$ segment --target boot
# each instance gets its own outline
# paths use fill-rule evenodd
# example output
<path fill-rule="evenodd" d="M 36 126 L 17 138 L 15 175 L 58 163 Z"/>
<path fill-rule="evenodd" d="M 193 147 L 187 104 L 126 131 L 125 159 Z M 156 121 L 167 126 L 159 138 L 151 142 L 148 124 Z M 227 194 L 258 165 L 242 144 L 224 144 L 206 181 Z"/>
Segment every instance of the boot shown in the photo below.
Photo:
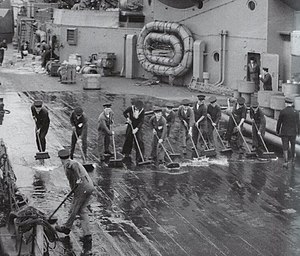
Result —
<path fill-rule="evenodd" d="M 83 253 L 82 251 L 81 256 L 92 256 L 92 235 L 87 235 L 85 236 L 81 239 L 83 243 Z"/>
<path fill-rule="evenodd" d="M 283 167 L 287 168 L 288 166 L 288 151 L 283 151 L 284 160 Z"/>
<path fill-rule="evenodd" d="M 295 162 L 296 154 L 295 152 L 292 157 L 292 166 L 294 167 L 295 166 Z"/>

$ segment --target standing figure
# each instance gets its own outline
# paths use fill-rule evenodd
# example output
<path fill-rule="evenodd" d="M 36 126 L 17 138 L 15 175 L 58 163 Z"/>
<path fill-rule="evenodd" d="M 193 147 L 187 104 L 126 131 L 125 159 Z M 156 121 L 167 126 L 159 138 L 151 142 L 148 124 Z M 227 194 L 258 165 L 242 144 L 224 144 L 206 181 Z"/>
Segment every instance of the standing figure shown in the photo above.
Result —
<path fill-rule="evenodd" d="M 144 157 L 144 151 L 143 132 L 142 127 L 144 122 L 144 118 L 145 112 L 143 106 L 143 102 L 139 100 L 135 100 L 135 101 L 132 106 L 128 107 L 123 113 L 123 114 L 127 121 L 126 122 L 128 123 L 126 131 L 126 138 L 123 147 L 122 152 L 125 156 L 125 158 L 129 159 L 132 150 L 134 138 L 134 133 L 135 135 L 140 148 L 143 155 Z M 136 154 L 136 162 L 138 163 L 142 161 L 142 159 L 137 146 L 136 141 L 134 142 Z"/>
<path fill-rule="evenodd" d="M 162 116 L 166 119 L 167 131 L 167 135 L 165 136 L 169 137 L 171 129 L 175 122 L 175 112 L 173 110 L 173 104 L 169 103 L 165 105 L 165 109 L 162 110 Z"/>
<path fill-rule="evenodd" d="M 36 125 L 35 129 L 36 133 L 36 142 L 39 152 L 45 152 L 46 148 L 46 136 L 49 128 L 50 122 L 48 111 L 43 107 L 43 102 L 40 100 L 36 100 L 31 107 L 32 116 L 34 120 Z"/>
<path fill-rule="evenodd" d="M 217 129 L 218 124 L 221 117 L 221 110 L 220 106 L 215 102 L 217 102 L 217 98 L 215 96 L 211 96 L 209 99 L 210 104 L 208 105 L 207 110 L 207 122 L 208 138 L 209 142 L 212 142 L 215 147 L 214 138 L 214 132 L 215 128 Z"/>
<path fill-rule="evenodd" d="M 268 90 L 272 91 L 272 78 L 270 74 L 268 72 L 268 68 L 263 68 L 263 70 L 264 76 L 260 75 L 259 76 L 260 80 L 263 82 L 263 86 L 264 90 Z"/>
<path fill-rule="evenodd" d="M 7 50 L 8 47 L 7 46 L 6 40 L 4 38 L 3 40 L 0 44 L 0 65 L 1 67 L 4 59 L 4 50 Z"/>
<path fill-rule="evenodd" d="M 25 55 L 26 56 L 27 56 L 29 52 L 29 42 L 27 41 L 23 41 L 22 45 L 21 46 L 20 53 L 21 51 L 21 59 L 23 59 Z"/>
<path fill-rule="evenodd" d="M 84 159 L 86 159 L 87 155 L 87 142 L 88 124 L 88 120 L 86 115 L 81 107 L 76 107 L 72 113 L 71 114 L 70 118 L 70 122 L 72 126 L 71 148 L 70 153 L 70 158 L 73 159 L 76 143 L 77 143 L 77 139 L 81 136 L 82 144 L 82 150 L 84 155 Z"/>
<path fill-rule="evenodd" d="M 295 150 L 296 136 L 300 134 L 300 130 L 299 115 L 298 111 L 295 110 L 293 106 L 293 100 L 289 98 L 285 98 L 285 103 L 286 107 L 282 110 L 280 112 L 279 117 L 277 123 L 276 131 L 279 136 L 281 137 L 283 150 L 284 162 L 283 166 L 288 168 L 288 158 L 289 142 L 291 145 L 291 153 L 292 163 L 294 166 L 295 160 Z"/>
<path fill-rule="evenodd" d="M 111 126 L 113 123 L 114 114 L 111 108 L 111 103 L 106 103 L 102 105 L 104 109 L 102 113 L 99 115 L 98 120 L 98 146 L 100 161 L 101 161 L 103 165 L 105 160 L 105 155 L 109 155 L 109 156 L 113 155 L 111 152 L 109 148 L 110 144 L 110 138 L 114 133 L 115 132 L 111 130 Z"/>
<path fill-rule="evenodd" d="M 93 182 L 82 164 L 69 158 L 70 155 L 68 150 L 63 149 L 58 152 L 58 157 L 60 158 L 63 165 L 65 174 L 68 180 L 70 187 L 74 192 L 74 196 L 71 205 L 68 218 L 65 224 L 55 226 L 56 231 L 64 234 L 69 235 L 70 232 L 77 215 L 80 215 L 81 227 L 83 231 L 83 238 L 81 239 L 83 243 L 83 251 L 81 255 L 84 256 L 92 255 L 92 240 L 91 229 L 89 223 L 89 211 L 87 207 L 89 203 L 91 196 L 94 190 Z"/>
<path fill-rule="evenodd" d="M 255 59 L 252 57 L 251 59 L 250 57 L 250 62 L 247 67 L 248 69 L 248 73 L 247 71 L 248 76 L 248 80 L 254 82 L 255 84 L 255 92 L 258 92 L 260 88 L 259 86 L 259 82 L 260 68 Z"/>
<path fill-rule="evenodd" d="M 51 56 L 51 49 L 49 43 L 48 45 L 44 39 L 42 42 L 41 48 L 41 52 L 42 62 L 41 64 L 42 68 L 45 68 L 48 61 L 50 60 Z"/>
<path fill-rule="evenodd" d="M 162 144 L 167 134 L 167 124 L 166 120 L 162 115 L 162 109 L 158 107 L 157 107 L 153 110 L 155 115 L 151 117 L 149 121 L 150 128 L 151 128 L 153 132 L 153 136 L 151 154 L 152 159 L 154 162 L 163 163 L 164 156 L 164 152 L 161 144 Z"/>
<path fill-rule="evenodd" d="M 181 128 L 180 128 L 182 136 L 183 142 L 182 140 L 183 154 L 186 154 L 187 140 L 190 138 L 188 137 L 192 137 L 192 129 L 195 121 L 194 114 L 194 113 L 191 107 L 190 106 L 190 101 L 186 99 L 185 98 L 182 102 L 182 105 L 179 107 L 178 112 L 178 116 L 181 124 Z"/>
<path fill-rule="evenodd" d="M 252 121 L 252 149 L 258 153 L 258 155 L 262 154 L 264 150 L 264 145 L 262 139 L 264 139 L 265 132 L 266 126 L 266 121 L 265 116 L 263 112 L 259 107 L 259 106 L 258 102 L 254 102 L 251 104 L 250 113 L 250 117 Z"/>
<path fill-rule="evenodd" d="M 240 131 L 237 131 L 238 137 L 237 142 L 237 146 L 241 153 L 242 153 L 243 149 L 243 141 L 240 132 L 242 133 L 243 124 L 246 118 L 247 109 L 246 108 L 245 104 L 245 100 L 243 97 L 239 97 L 234 104 L 228 123 L 226 134 L 226 141 L 227 139 L 229 145 L 227 146 L 230 146 L 231 140 L 232 135 L 234 131 L 234 129 L 238 129 Z M 228 100 L 228 106 L 229 104 L 229 98 Z"/>
<path fill-rule="evenodd" d="M 207 108 L 204 102 L 205 98 L 205 95 L 198 95 L 198 101 L 194 104 L 193 109 L 195 121 L 192 131 L 193 140 L 196 148 L 197 148 L 197 143 L 199 140 L 200 131 L 203 137 L 205 141 L 206 139 L 207 141 Z M 205 143 L 201 137 L 200 141 L 201 141 L 200 145 L 206 144 Z"/>

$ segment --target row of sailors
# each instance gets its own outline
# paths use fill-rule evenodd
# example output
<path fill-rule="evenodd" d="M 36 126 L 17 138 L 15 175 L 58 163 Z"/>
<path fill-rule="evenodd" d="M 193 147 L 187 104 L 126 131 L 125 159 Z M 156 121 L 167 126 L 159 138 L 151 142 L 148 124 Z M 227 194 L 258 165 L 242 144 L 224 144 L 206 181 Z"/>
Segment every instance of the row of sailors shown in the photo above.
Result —
<path fill-rule="evenodd" d="M 221 116 L 221 109 L 217 102 L 217 98 L 213 95 L 208 99 L 209 105 L 205 104 L 205 95 L 201 94 L 197 96 L 198 100 L 194 103 L 187 99 L 183 100 L 178 109 L 177 116 L 180 121 L 180 132 L 182 151 L 185 155 L 187 151 L 187 141 L 191 139 L 194 151 L 200 151 L 215 148 L 214 131 L 218 132 L 218 127 Z M 144 103 L 140 100 L 136 99 L 132 101 L 132 104 L 122 113 L 126 119 L 127 126 L 125 139 L 122 150 L 125 159 L 129 159 L 134 146 L 136 153 L 136 162 L 139 163 L 144 159 L 145 153 L 143 134 L 143 127 L 145 116 Z M 164 157 L 162 143 L 169 138 L 174 125 L 176 116 L 173 104 L 166 104 L 164 108 L 156 107 L 153 110 L 154 114 L 149 121 L 149 125 L 153 133 L 153 137 L 151 145 L 151 158 L 155 161 L 163 161 Z M 237 134 L 236 146 L 243 153 L 243 143 L 242 134 L 243 124 L 246 118 L 247 110 L 243 96 L 236 99 L 228 99 L 229 120 L 225 134 L 226 146 L 230 147 L 233 134 Z M 98 118 L 98 146 L 100 161 L 104 163 L 106 155 L 113 155 L 110 150 L 111 138 L 114 134 L 112 127 L 114 123 L 114 113 L 111 107 L 111 103 L 105 103 L 103 106 L 103 111 Z M 87 118 L 81 107 L 76 107 L 69 118 L 73 129 L 71 143 L 70 158 L 73 158 L 75 147 L 78 137 L 82 138 L 82 147 L 85 158 L 87 153 Z M 259 108 L 258 102 L 251 103 L 250 114 L 252 121 L 252 149 L 262 153 L 265 149 L 262 139 L 265 133 L 266 121 L 263 111 Z M 36 121 L 37 133 L 40 137 L 37 141 L 39 151 L 45 151 L 46 145 L 46 141 L 45 137 L 49 127 L 50 120 L 46 109 L 42 107 L 42 101 L 35 101 L 32 107 L 32 112 Z"/>

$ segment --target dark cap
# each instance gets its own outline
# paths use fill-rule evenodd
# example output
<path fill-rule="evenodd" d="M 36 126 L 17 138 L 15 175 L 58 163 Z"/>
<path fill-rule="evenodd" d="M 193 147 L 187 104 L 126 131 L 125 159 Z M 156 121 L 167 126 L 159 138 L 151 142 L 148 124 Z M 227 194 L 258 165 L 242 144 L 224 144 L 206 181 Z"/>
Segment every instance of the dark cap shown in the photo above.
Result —
<path fill-rule="evenodd" d="M 237 100 L 237 103 L 241 105 L 243 105 L 245 102 L 245 98 L 241 97 L 240 96 Z"/>
<path fill-rule="evenodd" d="M 206 96 L 201 94 L 196 96 L 198 97 L 199 100 L 204 100 Z"/>
<path fill-rule="evenodd" d="M 285 103 L 293 104 L 294 103 L 293 99 L 286 97 L 285 99 Z"/>
<path fill-rule="evenodd" d="M 43 103 L 42 100 L 35 100 L 34 102 L 34 106 L 37 107 L 42 107 Z"/>
<path fill-rule="evenodd" d="M 189 101 L 191 100 L 185 99 L 184 100 L 183 99 L 181 104 L 185 106 L 190 106 L 191 102 Z"/>
<path fill-rule="evenodd" d="M 139 100 L 137 100 L 134 102 L 134 106 L 139 109 L 142 109 L 143 107 L 143 102 Z"/>
<path fill-rule="evenodd" d="M 58 151 L 58 157 L 60 157 L 62 159 L 68 159 L 70 155 L 70 154 L 69 150 L 65 149 L 62 149 Z"/>
<path fill-rule="evenodd" d="M 174 104 L 172 103 L 167 103 L 166 102 L 165 107 L 170 108 L 174 108 Z"/>
<path fill-rule="evenodd" d="M 214 96 L 212 96 L 209 98 L 209 102 L 212 103 L 216 102 L 217 100 L 218 99 Z"/>
<path fill-rule="evenodd" d="M 104 103 L 103 106 L 105 108 L 110 108 L 112 104 L 110 103 Z"/>
<path fill-rule="evenodd" d="M 265 68 L 264 66 L 263 70 L 267 72 L 268 72 L 268 68 Z"/>
<path fill-rule="evenodd" d="M 74 109 L 74 113 L 77 115 L 82 115 L 83 113 L 83 109 L 81 107 L 77 107 Z"/>
<path fill-rule="evenodd" d="M 162 108 L 158 107 L 159 106 L 154 106 L 153 111 L 154 113 L 161 112 L 162 112 Z"/>

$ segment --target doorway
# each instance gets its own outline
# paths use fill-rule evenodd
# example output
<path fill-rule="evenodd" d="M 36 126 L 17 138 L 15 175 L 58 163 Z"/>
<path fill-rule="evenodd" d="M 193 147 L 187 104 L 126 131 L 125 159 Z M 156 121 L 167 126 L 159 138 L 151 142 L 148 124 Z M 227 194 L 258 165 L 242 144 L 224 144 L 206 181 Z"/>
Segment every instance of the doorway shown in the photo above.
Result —
<path fill-rule="evenodd" d="M 261 64 L 261 57 L 260 53 L 258 53 L 248 52 L 247 57 L 247 67 L 248 67 L 248 63 L 249 65 L 251 58 L 252 60 L 253 58 L 258 65 L 260 70 Z M 249 69 L 247 68 L 247 81 L 250 81 L 251 80 L 250 77 Z"/>

